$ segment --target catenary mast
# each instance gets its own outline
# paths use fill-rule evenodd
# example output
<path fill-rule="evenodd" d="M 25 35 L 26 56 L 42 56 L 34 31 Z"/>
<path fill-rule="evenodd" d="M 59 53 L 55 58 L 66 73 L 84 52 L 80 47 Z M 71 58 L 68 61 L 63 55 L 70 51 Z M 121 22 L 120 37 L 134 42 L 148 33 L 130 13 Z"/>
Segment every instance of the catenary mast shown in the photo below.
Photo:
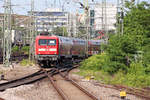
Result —
<path fill-rule="evenodd" d="M 34 22 L 35 24 L 34 17 L 34 0 L 31 0 L 31 5 L 30 18 L 30 47 L 29 56 L 29 60 L 33 60 L 34 58 L 34 47 L 36 46 L 34 46 L 35 32 L 35 26 Z"/>
<path fill-rule="evenodd" d="M 4 3 L 4 10 L 5 8 L 4 16 L 4 20 L 3 35 L 3 64 L 8 67 L 9 67 L 10 63 L 11 48 L 12 41 L 11 40 L 11 0 L 5 0 Z"/>

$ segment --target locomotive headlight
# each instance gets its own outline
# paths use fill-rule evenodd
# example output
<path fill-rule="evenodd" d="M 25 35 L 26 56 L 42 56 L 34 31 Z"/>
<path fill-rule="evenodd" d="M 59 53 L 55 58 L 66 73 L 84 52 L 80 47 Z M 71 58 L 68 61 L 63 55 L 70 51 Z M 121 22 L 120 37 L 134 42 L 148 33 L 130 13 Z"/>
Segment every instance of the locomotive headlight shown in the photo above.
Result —
<path fill-rule="evenodd" d="M 41 49 L 38 49 L 38 51 L 45 51 L 47 50 L 43 48 L 39 48 Z"/>
<path fill-rule="evenodd" d="M 56 48 L 52 48 L 50 49 L 48 50 L 50 51 L 56 51 Z"/>

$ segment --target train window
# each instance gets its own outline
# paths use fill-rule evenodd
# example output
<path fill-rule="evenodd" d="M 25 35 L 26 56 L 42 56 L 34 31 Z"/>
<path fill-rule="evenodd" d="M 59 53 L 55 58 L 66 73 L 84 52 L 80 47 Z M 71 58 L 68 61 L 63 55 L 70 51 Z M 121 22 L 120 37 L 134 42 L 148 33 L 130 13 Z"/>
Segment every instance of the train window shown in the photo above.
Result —
<path fill-rule="evenodd" d="M 48 41 L 48 45 L 56 45 L 56 40 L 54 39 L 49 39 Z"/>
<path fill-rule="evenodd" d="M 40 39 L 39 41 L 39 45 L 47 45 L 47 40 L 45 39 Z"/>

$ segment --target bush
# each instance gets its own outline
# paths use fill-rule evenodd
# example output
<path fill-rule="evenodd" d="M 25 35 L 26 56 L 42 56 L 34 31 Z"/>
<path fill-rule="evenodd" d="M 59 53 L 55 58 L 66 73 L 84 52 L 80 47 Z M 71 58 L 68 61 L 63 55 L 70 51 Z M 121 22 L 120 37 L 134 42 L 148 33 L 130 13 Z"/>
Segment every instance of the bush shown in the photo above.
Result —
<path fill-rule="evenodd" d="M 110 73 L 108 74 L 112 75 L 119 71 L 120 70 L 121 70 L 125 73 L 127 73 L 127 66 L 124 65 L 124 64 L 116 62 L 111 62 L 107 63 L 107 66 L 103 66 L 103 69 L 101 70 L 105 70 L 103 71 Z"/>
<path fill-rule="evenodd" d="M 110 65 L 101 67 L 101 70 L 99 70 L 96 68 L 91 69 L 93 68 L 88 69 L 90 68 L 88 67 L 92 65 L 87 65 L 85 64 L 86 62 L 85 63 L 84 61 L 84 66 L 81 66 L 81 70 L 80 70 L 79 74 L 83 76 L 94 76 L 95 78 L 95 79 L 108 84 L 118 84 L 125 85 L 131 87 L 143 87 L 150 86 L 150 67 L 144 67 L 142 63 L 131 63 L 130 67 L 126 67 L 125 65 L 121 65 L 124 67 L 119 66 L 121 64 L 115 63 L 111 63 Z M 94 61 L 87 60 L 85 61 L 89 61 L 92 62 Z M 119 67 L 118 68 L 115 67 L 117 66 Z M 101 65 L 100 63 L 98 66 L 98 68 L 100 64 Z M 100 56 L 99 54 L 98 56 Z M 93 64 L 95 63 L 91 63 Z M 116 70 L 117 68 L 118 70 Z M 125 69 L 122 69 L 123 68 Z M 147 72 L 149 73 L 146 73 Z"/>
<path fill-rule="evenodd" d="M 105 65 L 108 60 L 107 55 L 104 53 L 96 55 L 90 57 L 84 61 L 82 62 L 81 63 L 81 67 L 79 68 L 84 69 L 87 70 L 85 69 L 94 70 L 98 70 L 102 69 L 102 66 Z"/>
<path fill-rule="evenodd" d="M 33 66 L 34 64 L 35 63 L 27 59 L 23 59 L 20 63 L 22 66 Z"/>
<path fill-rule="evenodd" d="M 30 47 L 29 46 L 25 46 L 21 48 L 21 51 L 25 53 L 23 54 L 29 54 L 29 51 Z"/>
<path fill-rule="evenodd" d="M 112 75 L 113 74 L 120 70 L 123 70 L 126 74 L 127 70 L 127 66 L 121 63 L 115 61 L 111 61 L 109 57 L 106 53 L 102 53 L 102 54 L 95 55 L 90 57 L 84 61 L 80 63 L 82 64 L 81 65 L 80 69 L 89 70 L 96 70 L 94 71 L 102 70 L 106 72 L 107 72 Z"/>
<path fill-rule="evenodd" d="M 18 46 L 14 46 L 13 48 L 12 46 L 12 52 L 18 52 L 19 51 L 19 47 Z"/>
<path fill-rule="evenodd" d="M 113 84 L 121 84 L 126 85 L 132 87 L 145 87 L 150 85 L 150 76 L 146 74 L 145 75 L 145 70 L 142 64 L 143 63 L 132 63 L 130 67 L 129 69 L 128 67 L 128 73 L 126 74 L 121 73 L 123 72 L 118 72 L 115 76 L 115 77 L 112 81 Z"/>

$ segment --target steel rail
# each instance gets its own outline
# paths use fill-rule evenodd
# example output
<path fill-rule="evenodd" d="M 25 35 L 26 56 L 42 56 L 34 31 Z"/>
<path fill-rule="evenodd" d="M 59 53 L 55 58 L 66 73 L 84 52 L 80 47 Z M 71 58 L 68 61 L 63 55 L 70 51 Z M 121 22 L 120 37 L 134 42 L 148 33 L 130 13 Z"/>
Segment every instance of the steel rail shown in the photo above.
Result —
<path fill-rule="evenodd" d="M 40 70 L 36 72 L 27 76 L 17 79 L 13 80 L 3 83 L 0 84 L 0 91 L 3 91 L 9 88 L 11 88 L 22 85 L 31 83 L 46 77 L 46 76 L 42 70 Z"/>
<path fill-rule="evenodd" d="M 68 77 L 69 76 L 64 76 L 61 71 L 58 70 L 58 71 L 62 77 L 71 82 L 71 83 L 82 91 L 94 100 L 101 100 L 103 99 L 98 99 L 95 95 L 89 92 L 87 91 L 89 90 L 87 90 L 81 86 L 76 82 Z"/>
<path fill-rule="evenodd" d="M 133 90 L 132 90 L 127 87 L 123 87 L 119 86 L 121 87 L 117 86 L 111 85 L 113 86 L 102 84 L 94 84 L 100 86 L 101 87 L 113 89 L 120 91 L 121 90 L 126 90 L 127 95 L 128 94 L 135 95 L 135 96 L 143 98 L 147 100 L 150 100 L 150 96 L 144 95 L 144 91 L 143 93 L 141 92 L 134 91 L 133 93 Z M 136 88 L 135 90 L 137 90 Z"/>
<path fill-rule="evenodd" d="M 70 100 L 68 98 L 64 93 L 62 89 L 58 88 L 58 87 L 55 83 L 52 77 L 52 75 L 49 75 L 47 71 L 45 71 L 45 73 L 48 77 L 51 83 L 58 93 L 62 98 L 64 100 Z M 55 69 L 55 71 L 56 71 L 56 70 Z M 57 73 L 58 73 L 58 72 L 57 71 Z"/>
<path fill-rule="evenodd" d="M 102 84 L 103 85 L 97 84 L 102 87 L 115 89 L 118 90 L 123 89 L 127 90 L 127 94 L 135 95 L 136 96 L 144 98 L 147 100 L 150 100 L 150 97 L 148 93 L 150 92 L 150 90 L 141 89 L 131 88 L 124 86 L 118 86 L 116 85 L 110 86 Z M 73 68 L 77 68 L 78 66 L 78 65 L 69 69 L 68 70 L 67 72 L 71 71 Z"/>

